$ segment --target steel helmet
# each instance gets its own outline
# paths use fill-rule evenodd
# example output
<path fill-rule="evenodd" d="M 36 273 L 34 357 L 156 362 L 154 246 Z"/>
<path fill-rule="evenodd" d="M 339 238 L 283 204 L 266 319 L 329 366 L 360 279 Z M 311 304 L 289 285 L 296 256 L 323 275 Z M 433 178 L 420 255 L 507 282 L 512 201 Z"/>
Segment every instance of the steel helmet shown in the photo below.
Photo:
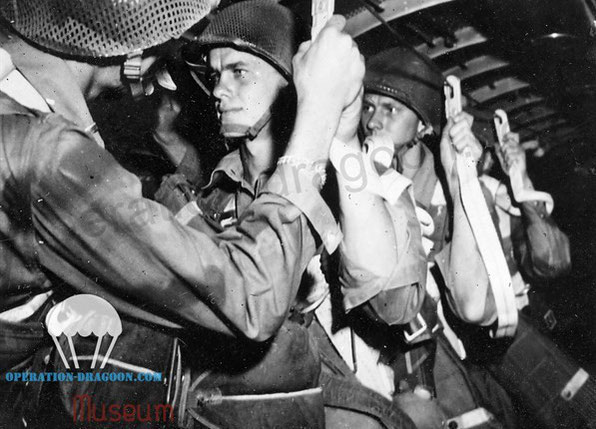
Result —
<path fill-rule="evenodd" d="M 80 57 L 102 58 L 123 56 L 159 45 L 178 37 L 209 13 L 213 4 L 213 0 L 0 0 L 0 14 L 22 36 L 40 46 L 59 53 Z"/>
<path fill-rule="evenodd" d="M 420 56 L 413 52 L 411 48 L 401 47 L 396 47 L 381 52 L 369 58 L 366 64 L 366 72 L 364 82 L 365 92 L 371 92 L 391 97 L 403 103 L 415 112 L 424 123 L 431 126 L 436 134 L 440 134 L 443 106 L 442 98 L 443 84 L 443 77 L 430 59 L 425 60 Z"/>
<path fill-rule="evenodd" d="M 196 39 L 184 47 L 182 54 L 184 59 L 190 67 L 193 78 L 209 94 L 212 89 L 208 80 L 207 54 L 214 48 L 228 47 L 254 55 L 263 59 L 278 71 L 288 82 L 292 83 L 292 60 L 301 42 L 307 38 L 306 29 L 297 16 L 287 8 L 278 4 L 272 0 L 247 0 L 232 5 L 222 10 Z M 270 105 L 260 119 L 250 126 L 243 124 L 223 124 L 219 132 L 226 137 L 246 137 L 253 140 L 271 120 L 272 112 Z"/>
<path fill-rule="evenodd" d="M 248 52 L 264 59 L 279 71 L 288 81 L 292 81 L 292 59 L 302 41 L 306 40 L 307 36 L 305 29 L 298 17 L 287 8 L 278 4 L 272 0 L 248 0 L 231 5 L 220 12 L 197 39 L 186 47 L 183 55 L 186 61 L 191 64 L 200 64 L 205 62 L 205 56 L 211 49 L 219 47 L 231 47 L 235 49 Z"/>

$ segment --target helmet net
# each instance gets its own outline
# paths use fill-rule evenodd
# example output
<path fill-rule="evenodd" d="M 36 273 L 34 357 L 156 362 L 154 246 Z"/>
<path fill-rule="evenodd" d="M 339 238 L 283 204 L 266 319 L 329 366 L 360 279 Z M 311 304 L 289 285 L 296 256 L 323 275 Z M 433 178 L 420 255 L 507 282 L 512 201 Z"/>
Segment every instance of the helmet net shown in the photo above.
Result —
<path fill-rule="evenodd" d="M 0 5 L 0 13 L 5 20 L 9 21 L 14 29 L 24 37 L 41 46 L 60 53 L 76 56 L 89 57 L 110 57 L 127 55 L 132 52 L 156 46 L 178 37 L 207 14 L 211 8 L 211 0 L 1 0 Z"/>
<path fill-rule="evenodd" d="M 220 46 L 228 46 L 250 52 L 265 59 L 280 71 L 287 79 L 291 79 L 292 73 L 292 59 L 297 50 L 299 45 L 305 38 L 304 26 L 290 10 L 271 0 L 248 0 L 231 5 L 218 14 L 188 51 L 187 59 L 194 63 L 200 62 L 200 56 L 210 49 Z"/>

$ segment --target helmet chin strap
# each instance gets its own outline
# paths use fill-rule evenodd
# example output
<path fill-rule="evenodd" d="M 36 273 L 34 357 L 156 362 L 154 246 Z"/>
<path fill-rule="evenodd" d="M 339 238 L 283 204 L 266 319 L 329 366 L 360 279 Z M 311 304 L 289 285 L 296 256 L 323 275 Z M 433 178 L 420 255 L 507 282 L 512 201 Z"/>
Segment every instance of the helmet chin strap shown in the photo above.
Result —
<path fill-rule="evenodd" d="M 401 168 L 400 168 L 398 159 L 402 159 L 400 157 L 405 155 L 405 153 L 419 144 L 423 144 L 423 138 L 427 135 L 434 133 L 432 127 L 425 125 L 420 121 L 416 135 L 412 139 L 401 146 L 399 150 L 395 154 L 393 167 L 397 170 L 401 172 Z"/>
<path fill-rule="evenodd" d="M 144 89 L 142 81 L 141 67 L 142 63 L 142 50 L 139 50 L 127 55 L 127 59 L 122 66 L 122 72 L 130 88 L 133 98 L 138 99 L 144 95 Z"/>
<path fill-rule="evenodd" d="M 416 135 L 409 141 L 403 145 L 403 153 L 412 148 L 418 144 L 422 142 L 423 137 L 427 135 L 432 134 L 432 127 L 424 125 L 422 122 L 420 122 L 418 128 Z"/>
<path fill-rule="evenodd" d="M 250 140 L 254 140 L 261 131 L 270 121 L 272 116 L 271 113 L 271 108 L 268 108 L 254 125 L 249 127 L 249 126 L 238 124 L 222 124 L 220 128 L 220 132 L 224 137 L 235 138 L 240 138 L 244 137 Z"/>

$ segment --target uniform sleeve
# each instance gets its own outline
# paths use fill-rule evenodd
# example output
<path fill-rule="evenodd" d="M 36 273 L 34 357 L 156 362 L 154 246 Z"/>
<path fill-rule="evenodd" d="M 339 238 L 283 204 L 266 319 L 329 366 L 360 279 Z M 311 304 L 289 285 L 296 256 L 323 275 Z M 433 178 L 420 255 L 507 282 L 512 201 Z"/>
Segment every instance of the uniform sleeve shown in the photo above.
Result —
<path fill-rule="evenodd" d="M 525 202 L 521 205 L 522 217 L 522 222 L 512 223 L 512 237 L 515 255 L 521 271 L 530 279 L 552 279 L 565 273 L 571 268 L 570 246 L 568 237 L 561 231 L 547 212 L 543 202 Z"/>
<path fill-rule="evenodd" d="M 416 216 L 414 203 L 407 190 L 403 188 L 399 198 L 394 199 L 394 204 L 384 203 L 391 216 L 397 245 L 395 260 L 395 266 L 389 277 L 379 277 L 344 253 L 341 253 L 340 280 L 344 297 L 344 306 L 348 311 L 357 306 L 364 305 L 379 319 L 390 325 L 407 323 L 417 314 L 423 302 L 426 280 L 426 267 L 427 263 L 421 239 L 420 225 Z"/>
<path fill-rule="evenodd" d="M 281 325 L 295 296 L 303 271 L 315 252 L 320 240 L 332 249 L 339 241 L 338 226 L 327 217 L 328 208 L 310 181 L 300 176 L 289 188 L 270 187 L 249 207 L 237 226 L 216 235 L 181 225 L 166 208 L 153 201 L 142 198 L 140 182 L 86 136 L 73 129 L 66 128 L 55 138 L 56 145 L 38 156 L 31 183 L 33 221 L 39 237 L 38 252 L 41 263 L 69 286 L 82 293 L 94 293 L 108 298 L 119 311 L 166 326 L 179 326 L 238 334 L 260 341 L 273 335 Z"/>

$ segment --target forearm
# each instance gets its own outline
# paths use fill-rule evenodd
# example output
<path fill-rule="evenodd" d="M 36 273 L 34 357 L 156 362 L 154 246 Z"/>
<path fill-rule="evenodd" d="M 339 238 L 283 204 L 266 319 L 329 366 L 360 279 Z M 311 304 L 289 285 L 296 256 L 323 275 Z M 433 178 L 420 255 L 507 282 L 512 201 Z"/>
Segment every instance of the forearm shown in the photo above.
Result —
<path fill-rule="evenodd" d="M 458 189 L 453 194 L 453 229 L 452 240 L 437 257 L 437 261 L 445 278 L 447 289 L 452 307 L 462 320 L 471 323 L 485 325 L 492 323 L 496 317 L 496 311 L 486 269 L 478 249 L 475 238 L 465 212 Z"/>
<path fill-rule="evenodd" d="M 450 304 L 456 314 L 465 321 L 472 324 L 487 325 L 493 322 L 497 316 L 487 272 L 477 244 L 489 244 L 482 241 L 486 239 L 480 228 L 495 228 L 494 224 L 495 220 L 484 219 L 483 212 L 493 210 L 492 203 L 487 207 L 478 183 L 477 163 L 482 153 L 482 148 L 472 131 L 473 117 L 464 111 L 448 119 L 441 142 L 441 160 L 446 176 L 449 193 L 453 205 L 452 234 L 451 242 L 436 256 L 436 260 L 445 280 Z M 493 245 L 498 247 L 489 251 L 502 252 L 501 245 L 496 236 Z M 478 230 L 473 230 L 469 220 L 480 220 Z M 465 197 L 465 208 L 462 197 Z M 485 221 L 489 224 L 482 225 Z M 463 196 L 461 190 L 465 192 Z"/>
<path fill-rule="evenodd" d="M 320 100 L 299 99 L 294 129 L 292 133 L 286 150 L 285 155 L 292 156 L 302 159 L 307 159 L 313 162 L 322 162 L 326 164 L 329 156 L 329 149 L 330 143 L 335 135 L 341 113 L 341 106 L 336 106 L 329 103 L 329 108 Z"/>
<path fill-rule="evenodd" d="M 340 222 L 343 233 L 343 239 L 340 247 L 342 255 L 364 267 L 367 267 L 372 275 L 382 278 L 388 278 L 391 274 L 394 266 L 399 256 L 397 252 L 396 234 L 392 233 L 394 224 L 382 198 L 366 190 L 361 190 L 354 192 L 348 191 L 349 185 L 338 176 L 339 199 L 340 205 Z M 404 221 L 404 225 L 394 225 L 403 229 L 407 226 Z"/>
<path fill-rule="evenodd" d="M 142 312 L 132 311 L 133 317 L 143 312 L 154 313 L 169 321 L 195 329 L 206 328 L 221 332 L 241 333 L 251 339 L 264 340 L 274 334 L 283 321 L 294 298 L 303 271 L 316 249 L 314 229 L 323 228 L 316 220 L 309 222 L 303 212 L 316 213 L 322 211 L 315 198 L 321 198 L 308 182 L 299 182 L 302 189 L 301 195 L 286 195 L 283 189 L 268 189 L 249 209 L 238 226 L 213 238 L 206 234 L 180 225 L 163 206 L 142 198 L 139 180 L 122 169 L 106 152 L 87 144 L 65 143 L 56 159 L 32 185 L 33 196 L 41 201 L 32 207 L 35 225 L 43 244 L 39 250 L 39 258 L 47 268 L 75 289 L 112 297 L 127 311 L 126 303 L 138 306 Z M 298 198 L 294 205 L 288 201 Z"/>
<path fill-rule="evenodd" d="M 420 228 L 408 187 L 411 182 L 407 181 L 408 185 L 399 186 L 393 189 L 397 194 L 392 204 L 375 195 L 372 204 L 364 195 L 370 193 L 365 190 L 358 191 L 356 196 L 345 190 L 340 191 L 340 203 L 342 210 L 342 224 L 344 231 L 344 240 L 341 247 L 342 267 L 340 274 L 343 287 L 345 309 L 350 309 L 365 303 L 379 319 L 388 324 L 406 323 L 413 318 L 419 309 L 423 299 L 426 276 L 426 257 L 422 246 Z M 359 221 L 348 227 L 348 217 Z M 363 210 L 361 205 L 367 203 L 368 210 Z"/>

